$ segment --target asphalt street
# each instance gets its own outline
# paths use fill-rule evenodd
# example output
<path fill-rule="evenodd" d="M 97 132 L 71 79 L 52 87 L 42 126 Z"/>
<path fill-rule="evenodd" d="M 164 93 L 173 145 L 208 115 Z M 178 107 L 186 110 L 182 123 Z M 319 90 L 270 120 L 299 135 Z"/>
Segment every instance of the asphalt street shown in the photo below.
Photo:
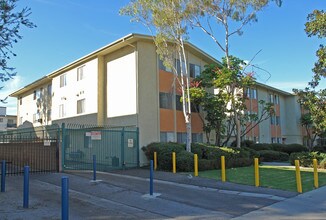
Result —
<path fill-rule="evenodd" d="M 296 193 L 255 187 L 229 183 L 223 183 L 208 179 L 164 172 L 154 172 L 154 196 L 149 195 L 149 171 L 144 169 L 136 169 L 134 170 L 118 171 L 111 173 L 97 173 L 97 182 L 92 181 L 93 176 L 91 172 L 76 171 L 67 173 L 41 174 L 34 174 L 30 176 L 30 193 L 29 208 L 23 208 L 23 176 L 7 176 L 6 181 L 6 192 L 0 194 L 0 219 L 61 219 L 61 176 L 69 176 L 69 219 L 234 219 L 292 219 L 326 219 L 326 187 L 300 195 Z"/>

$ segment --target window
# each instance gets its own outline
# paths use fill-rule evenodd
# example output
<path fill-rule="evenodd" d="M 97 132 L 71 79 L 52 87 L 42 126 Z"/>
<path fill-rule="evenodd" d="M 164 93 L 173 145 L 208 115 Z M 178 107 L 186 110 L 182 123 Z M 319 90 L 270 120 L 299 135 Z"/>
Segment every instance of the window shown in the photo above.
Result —
<path fill-rule="evenodd" d="M 279 104 L 279 96 L 278 95 L 274 95 L 275 104 Z"/>
<path fill-rule="evenodd" d="M 77 68 L 77 81 L 79 81 L 83 79 L 84 79 L 84 66 L 80 66 L 82 67 Z"/>
<path fill-rule="evenodd" d="M 199 76 L 201 72 L 201 67 L 199 65 L 191 64 L 190 62 L 189 67 L 190 77 L 194 78 Z"/>
<path fill-rule="evenodd" d="M 78 100 L 77 103 L 77 114 L 85 113 L 85 99 L 80 99 L 82 100 Z"/>
<path fill-rule="evenodd" d="M 257 90 L 252 88 L 251 91 L 251 95 L 250 93 L 251 97 L 250 95 L 251 99 L 257 99 Z"/>
<path fill-rule="evenodd" d="M 159 100 L 160 108 L 171 109 L 172 109 L 172 95 L 168 93 L 164 93 L 160 92 L 159 96 Z"/>
<path fill-rule="evenodd" d="M 275 125 L 275 116 L 272 116 L 270 117 L 271 121 L 271 125 Z"/>
<path fill-rule="evenodd" d="M 172 69 L 169 67 L 164 66 L 163 61 L 161 60 L 159 60 L 159 69 L 167 72 L 172 72 Z"/>
<path fill-rule="evenodd" d="M 180 95 L 176 95 L 176 110 L 182 111 L 183 110 L 183 106 L 181 100 L 181 96 Z"/>
<path fill-rule="evenodd" d="M 22 97 L 19 97 L 19 102 L 21 106 L 22 104 Z"/>
<path fill-rule="evenodd" d="M 0 122 L 3 122 L 4 121 L 3 118 L 0 118 Z"/>
<path fill-rule="evenodd" d="M 34 115 L 33 113 L 33 123 L 35 123 L 39 122 L 40 116 L 40 114 L 39 113 L 35 113 Z"/>
<path fill-rule="evenodd" d="M 201 133 L 192 133 L 192 142 L 197 143 L 202 143 L 203 141 L 203 134 Z"/>
<path fill-rule="evenodd" d="M 277 143 L 282 143 L 282 138 L 278 137 L 277 139 Z"/>
<path fill-rule="evenodd" d="M 275 120 L 276 119 L 275 121 L 276 125 L 280 125 L 280 116 L 276 116 Z"/>
<path fill-rule="evenodd" d="M 14 120 L 12 119 L 8 119 L 8 124 L 14 124 Z"/>
<path fill-rule="evenodd" d="M 274 103 L 274 98 L 273 94 L 269 94 L 269 101 L 270 103 Z"/>
<path fill-rule="evenodd" d="M 47 87 L 47 92 L 48 96 L 51 96 L 52 94 L 52 86 L 50 83 Z"/>
<path fill-rule="evenodd" d="M 250 88 L 247 88 L 245 92 L 244 97 L 249 98 L 250 98 Z"/>
<path fill-rule="evenodd" d="M 174 132 L 160 132 L 160 142 L 172 142 L 176 141 L 174 139 Z"/>
<path fill-rule="evenodd" d="M 65 107 L 64 104 L 60 104 L 62 105 L 59 105 L 59 118 L 65 117 L 66 113 L 65 111 Z"/>
<path fill-rule="evenodd" d="M 271 138 L 271 143 L 276 143 L 276 138 L 274 137 Z"/>
<path fill-rule="evenodd" d="M 60 88 L 66 86 L 67 85 L 66 78 L 66 74 L 64 74 L 60 76 Z"/>
<path fill-rule="evenodd" d="M 182 61 L 182 65 L 180 65 L 180 60 L 178 59 L 176 59 L 176 66 L 177 72 L 180 76 L 181 72 L 181 68 L 182 66 L 182 71 L 184 75 L 185 73 L 186 66 L 184 61 Z"/>
<path fill-rule="evenodd" d="M 177 143 L 186 143 L 186 133 L 182 133 L 178 132 L 177 135 Z"/>
<path fill-rule="evenodd" d="M 34 92 L 33 99 L 35 100 L 41 97 L 41 94 L 43 90 L 43 88 L 39 89 L 41 90 L 35 90 Z"/>
<path fill-rule="evenodd" d="M 198 104 L 195 104 L 191 103 L 191 112 L 192 112 L 196 113 L 194 112 L 199 113 L 200 112 L 200 108 Z"/>

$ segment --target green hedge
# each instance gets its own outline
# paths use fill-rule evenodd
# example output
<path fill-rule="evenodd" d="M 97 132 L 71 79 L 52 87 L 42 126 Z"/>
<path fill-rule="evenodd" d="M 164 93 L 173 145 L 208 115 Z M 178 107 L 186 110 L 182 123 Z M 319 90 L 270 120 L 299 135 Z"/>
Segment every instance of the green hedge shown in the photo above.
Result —
<path fill-rule="evenodd" d="M 266 150 L 270 150 L 282 152 L 289 154 L 289 155 L 294 152 L 307 152 L 308 150 L 307 148 L 300 144 L 284 144 L 274 143 L 270 144 L 266 143 L 259 143 L 257 144 L 253 144 L 248 146 L 248 147 L 257 151 Z"/>
<path fill-rule="evenodd" d="M 290 156 L 290 161 L 291 165 L 295 165 L 295 160 L 299 160 L 300 164 L 300 166 L 309 167 L 313 167 L 313 159 L 317 159 L 318 163 L 324 162 L 326 158 L 326 154 L 325 153 L 313 152 L 299 152 L 295 153 L 292 153 Z"/>
<path fill-rule="evenodd" d="M 289 154 L 282 152 L 270 150 L 261 150 L 260 152 L 259 150 L 261 161 L 269 162 L 274 161 L 288 161 L 289 159 Z"/>
<path fill-rule="evenodd" d="M 157 165 L 159 170 L 172 171 L 172 152 L 176 152 L 177 171 L 186 172 L 192 172 L 194 166 L 193 157 L 193 153 L 198 155 L 199 170 L 203 170 L 216 169 L 220 168 L 221 161 L 220 160 L 221 156 L 225 156 L 226 166 L 227 168 L 243 166 L 248 166 L 253 164 L 253 157 L 259 155 L 259 153 L 251 149 L 243 149 L 223 147 L 209 146 L 205 144 L 193 143 L 192 146 L 192 153 L 185 151 L 185 144 L 169 143 L 152 143 L 147 146 L 142 148 L 148 160 L 153 160 L 153 155 L 156 150 L 158 156 L 157 160 Z"/>

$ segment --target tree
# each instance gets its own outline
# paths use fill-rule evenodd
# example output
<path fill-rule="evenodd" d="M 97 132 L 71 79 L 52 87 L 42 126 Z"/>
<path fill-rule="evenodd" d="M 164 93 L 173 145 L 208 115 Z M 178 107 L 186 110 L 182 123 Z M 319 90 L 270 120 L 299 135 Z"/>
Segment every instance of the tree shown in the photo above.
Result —
<path fill-rule="evenodd" d="M 178 83 L 181 91 L 182 97 L 183 113 L 185 120 L 187 135 L 186 147 L 187 151 L 191 152 L 191 106 L 189 89 L 190 83 L 190 78 L 188 73 L 187 60 L 185 49 L 185 42 L 188 38 L 187 33 L 187 13 L 186 8 L 188 0 L 132 0 L 127 6 L 120 10 L 120 14 L 131 16 L 133 21 L 140 22 L 148 28 L 152 34 L 154 42 L 157 48 L 157 52 L 164 65 L 172 69 L 175 75 L 175 79 Z M 156 33 L 154 37 L 154 29 Z"/>
<path fill-rule="evenodd" d="M 191 97 L 193 101 L 199 103 L 205 111 L 205 118 L 207 122 L 204 127 L 207 138 L 212 130 L 215 130 L 215 145 L 224 146 L 227 144 L 235 130 L 236 122 L 233 116 L 234 112 L 232 108 L 230 108 L 230 103 L 235 103 L 237 110 L 242 116 L 240 119 L 241 129 L 240 137 L 243 137 L 263 121 L 268 119 L 274 111 L 271 103 L 267 103 L 261 99 L 259 102 L 261 112 L 253 113 L 254 112 L 248 113 L 245 103 L 246 99 L 247 99 L 246 88 L 250 88 L 254 83 L 254 79 L 250 73 L 244 73 L 244 62 L 237 58 L 231 56 L 229 57 L 230 65 L 230 70 L 227 66 L 226 59 L 223 59 L 222 65 L 207 65 L 205 69 L 199 77 L 194 80 L 198 83 L 193 83 L 194 86 L 191 89 Z M 230 94 L 230 84 L 232 84 L 239 89 L 236 96 Z"/>
<path fill-rule="evenodd" d="M 326 90 L 325 88 L 318 90 L 316 90 L 321 80 L 325 79 L 326 75 L 326 50 L 325 46 L 321 44 L 317 50 L 316 55 L 318 59 L 314 66 L 312 70 L 314 74 L 311 82 L 309 82 L 309 86 L 302 90 L 298 89 L 293 89 L 294 93 L 298 96 L 298 101 L 300 104 L 308 113 L 309 119 L 306 114 L 302 116 L 301 121 L 302 125 L 306 127 L 309 126 L 313 133 L 311 136 L 309 132 L 307 132 L 309 143 L 311 148 L 316 136 L 321 137 L 326 131 Z M 309 37 L 316 36 L 321 39 L 326 37 L 326 13 L 322 10 L 315 10 L 310 14 L 308 15 L 307 20 L 305 31 Z"/>
<path fill-rule="evenodd" d="M 19 11 L 16 10 L 16 4 L 19 0 L 0 0 L 0 17 L 1 15 L 0 24 L 0 65 L 1 69 L 0 74 L 0 81 L 4 82 L 12 78 L 16 75 L 15 68 L 8 66 L 7 62 L 11 57 L 17 55 L 13 51 L 13 45 L 19 41 L 22 37 L 19 32 L 22 26 L 24 26 L 28 28 L 32 28 L 36 27 L 28 18 L 31 13 L 31 9 L 26 7 Z"/>
<path fill-rule="evenodd" d="M 229 71 L 229 73 L 233 72 L 231 61 L 232 63 L 229 47 L 231 37 L 236 34 L 241 35 L 243 32 L 243 27 L 249 23 L 257 21 L 257 12 L 262 10 L 271 1 L 267 0 L 259 0 L 261 1 L 253 0 L 192 0 L 190 4 L 188 4 L 189 17 L 193 27 L 199 28 L 213 40 L 223 52 L 225 56 L 225 61 L 226 67 Z M 232 112 L 231 116 L 233 117 L 236 129 L 235 128 L 237 147 L 240 147 L 242 126 L 241 125 L 241 109 L 238 108 L 242 105 L 237 98 L 230 98 L 230 109 Z M 239 97 L 244 87 L 236 87 L 238 86 L 237 82 L 230 80 L 227 88 L 229 96 Z M 214 21 L 215 25 L 224 27 L 224 37 L 221 41 L 214 33 L 212 21 Z M 280 0 L 275 2 L 280 6 L 281 4 Z M 236 26 L 233 30 L 232 26 Z"/>

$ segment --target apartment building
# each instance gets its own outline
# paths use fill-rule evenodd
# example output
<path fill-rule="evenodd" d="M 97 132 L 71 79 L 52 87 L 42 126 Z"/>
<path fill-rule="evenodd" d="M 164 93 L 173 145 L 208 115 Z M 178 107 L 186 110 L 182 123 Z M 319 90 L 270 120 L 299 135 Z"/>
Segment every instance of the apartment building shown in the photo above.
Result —
<path fill-rule="evenodd" d="M 169 141 L 184 142 L 186 137 L 186 131 L 180 99 L 181 95 L 172 72 L 163 65 L 156 53 L 156 49 L 151 36 L 136 34 L 130 34 L 67 65 L 18 90 L 10 95 L 17 98 L 17 117 L 20 125 L 26 121 L 31 122 L 34 126 L 45 125 L 53 123 L 67 123 L 90 124 L 117 126 L 134 126 L 139 128 L 139 137 L 140 147 L 154 141 Z M 259 112 L 258 100 L 274 101 L 277 116 L 270 120 L 264 122 L 247 134 L 247 138 L 260 142 L 273 142 L 302 143 L 301 131 L 299 126 L 300 111 L 294 113 L 295 105 L 299 108 L 294 95 L 259 83 L 251 88 L 247 105 L 249 110 Z M 184 65 L 188 65 L 191 77 L 196 77 L 204 68 L 205 64 L 218 63 L 218 61 L 200 49 L 190 43 L 186 43 L 187 64 L 181 64 L 176 58 L 177 70 Z M 192 118 L 192 133 L 193 141 L 198 142 L 206 141 L 203 132 L 203 123 L 200 116 L 204 112 L 197 112 L 193 109 Z"/>
<path fill-rule="evenodd" d="M 283 143 L 287 144 L 294 143 L 303 143 L 303 135 L 300 121 L 301 113 L 301 109 L 296 96 L 292 94 L 266 85 L 259 83 L 255 83 L 255 86 L 248 88 L 247 93 L 246 91 L 247 97 L 246 104 L 248 112 L 257 114 L 259 117 L 262 113 L 262 106 L 259 102 L 260 99 L 268 103 L 273 103 L 274 115 L 259 124 L 248 132 L 244 138 L 247 139 L 262 143 Z"/>
<path fill-rule="evenodd" d="M 16 129 L 17 124 L 16 122 L 17 116 L 15 115 L 7 115 L 7 108 L 5 107 L 0 107 L 0 131 L 4 131 L 9 130 Z"/>

